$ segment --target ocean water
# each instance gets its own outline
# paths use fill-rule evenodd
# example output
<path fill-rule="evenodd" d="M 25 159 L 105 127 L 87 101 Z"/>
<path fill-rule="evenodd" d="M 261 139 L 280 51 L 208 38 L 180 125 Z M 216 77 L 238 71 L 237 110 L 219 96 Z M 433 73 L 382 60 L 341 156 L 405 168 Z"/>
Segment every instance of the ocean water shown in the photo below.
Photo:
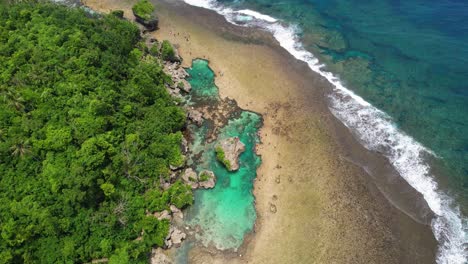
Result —
<path fill-rule="evenodd" d="M 311 69 L 326 78 L 335 87 L 328 97 L 332 113 L 346 125 L 365 147 L 383 154 L 407 182 L 421 193 L 436 216 L 432 222 L 433 232 L 439 243 L 437 263 L 468 263 L 468 225 L 467 221 L 468 203 L 468 2 L 459 0 L 409 0 L 405 1 L 389 0 L 285 0 L 281 1 L 261 0 L 184 0 L 189 4 L 213 10 L 225 17 L 227 21 L 240 26 L 256 27 L 271 32 L 278 41 L 292 56 L 307 63 Z"/>
<path fill-rule="evenodd" d="M 229 120 L 225 126 L 221 128 L 216 140 L 212 142 L 207 142 L 207 135 L 210 125 L 206 122 L 199 128 L 194 126 L 189 128 L 194 136 L 191 147 L 192 151 L 198 158 L 195 163 L 197 172 L 206 169 L 213 171 L 217 178 L 215 188 L 206 190 L 195 190 L 195 204 L 187 209 L 185 222 L 189 225 L 194 227 L 198 226 L 201 231 L 196 236 L 197 240 L 201 242 L 206 246 L 213 246 L 221 250 L 236 250 L 243 242 L 245 235 L 252 231 L 256 218 L 256 213 L 254 205 L 253 182 L 256 176 L 256 171 L 261 162 L 260 157 L 255 154 L 254 149 L 259 140 L 257 132 L 261 124 L 261 117 L 257 114 L 242 110 L 235 118 Z M 190 103 L 197 104 L 206 103 L 206 100 L 219 100 L 217 88 L 214 84 L 214 74 L 208 66 L 208 62 L 204 60 L 194 60 L 192 67 L 187 71 L 191 76 L 188 80 L 192 86 Z M 241 142 L 245 144 L 246 150 L 240 155 L 239 160 L 240 167 L 238 171 L 232 172 L 227 171 L 225 167 L 216 160 L 215 147 L 216 142 L 229 137 L 239 137 Z"/>

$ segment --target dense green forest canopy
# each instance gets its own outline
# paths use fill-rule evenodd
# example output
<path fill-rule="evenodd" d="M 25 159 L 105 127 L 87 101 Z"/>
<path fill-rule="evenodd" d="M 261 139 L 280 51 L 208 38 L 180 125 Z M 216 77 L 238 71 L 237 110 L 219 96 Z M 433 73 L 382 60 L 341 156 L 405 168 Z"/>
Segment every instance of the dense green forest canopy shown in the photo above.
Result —
<path fill-rule="evenodd" d="M 150 55 L 141 41 L 137 26 L 113 16 L 93 17 L 83 11 L 50 4 L 18 4 L 0 7 L 0 259 L 0 263 L 81 263 L 100 258 L 109 258 L 110 263 L 146 263 L 151 246 L 162 245 L 169 228 L 167 220 L 159 221 L 148 213 L 167 209 L 171 203 L 181 208 L 192 203 L 191 188 L 177 181 L 167 191 L 160 188 L 160 179 L 169 178 L 169 165 L 179 166 L 183 163 L 180 146 L 185 115 L 163 87 L 171 78 L 164 74 L 159 60 Z"/>

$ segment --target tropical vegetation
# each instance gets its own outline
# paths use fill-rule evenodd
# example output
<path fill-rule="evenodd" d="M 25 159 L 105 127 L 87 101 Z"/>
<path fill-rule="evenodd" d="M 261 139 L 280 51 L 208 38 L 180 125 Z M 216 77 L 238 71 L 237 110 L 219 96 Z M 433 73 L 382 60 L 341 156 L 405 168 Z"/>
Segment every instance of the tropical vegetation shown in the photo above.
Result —
<path fill-rule="evenodd" d="M 148 0 L 139 0 L 132 8 L 132 12 L 133 10 L 134 14 L 146 20 L 149 20 L 153 18 L 154 17 L 153 13 L 155 9 L 154 5 Z"/>
<path fill-rule="evenodd" d="M 171 82 L 170 77 L 163 73 L 159 59 L 149 54 L 136 26 L 113 15 L 97 17 L 78 9 L 72 9 L 52 4 L 17 4 L 8 6 L 0 6 L 0 253 L 0 263 L 83 263 L 98 259 L 108 259 L 109 263 L 146 263 L 151 247 L 162 246 L 169 229 L 169 221 L 154 218 L 151 213 L 167 209 L 172 204 L 180 208 L 190 205 L 193 199 L 190 187 L 178 181 L 165 190 L 159 184 L 170 179 L 170 166 L 181 166 L 184 161 L 180 147 L 186 115 L 166 91 L 165 84 Z"/>
<path fill-rule="evenodd" d="M 231 170 L 231 164 L 229 160 L 225 158 L 225 153 L 222 147 L 221 146 L 217 146 L 215 149 L 216 156 L 217 160 L 223 164 L 228 170 Z"/>

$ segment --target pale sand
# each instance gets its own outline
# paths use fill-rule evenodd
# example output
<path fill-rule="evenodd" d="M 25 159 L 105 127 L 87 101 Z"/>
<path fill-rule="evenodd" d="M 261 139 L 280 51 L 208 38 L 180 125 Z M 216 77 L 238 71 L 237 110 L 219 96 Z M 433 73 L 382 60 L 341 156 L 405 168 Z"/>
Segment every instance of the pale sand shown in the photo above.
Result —
<path fill-rule="evenodd" d="M 167 39 L 176 44 L 184 61 L 184 66 L 189 67 L 193 58 L 204 58 L 210 60 L 210 67 L 217 73 L 216 82 L 222 97 L 234 98 L 242 108 L 260 113 L 264 119 L 264 125 L 261 130 L 262 143 L 257 150 L 262 157 L 262 164 L 259 169 L 254 191 L 258 216 L 254 233 L 248 237 L 246 244 L 237 254 L 223 254 L 198 247 L 189 254 L 190 263 L 332 263 L 431 263 L 434 259 L 434 246 L 429 229 L 418 224 L 403 215 L 389 204 L 369 180 L 364 171 L 345 160 L 334 135 L 345 132 L 330 131 L 337 128 L 336 121 L 327 109 L 323 97 L 329 85 L 276 46 L 268 35 L 251 30 L 239 29 L 224 22 L 222 18 L 207 11 L 177 3 L 156 2 L 160 21 L 160 30 L 153 34 L 158 40 Z M 85 4 L 99 11 L 105 12 L 122 8 L 130 18 L 132 1 L 88 0 Z M 271 213 L 271 204 L 276 205 L 277 213 Z M 245 39 L 268 44 L 246 43 Z M 419 247 L 426 240 L 427 246 Z"/>

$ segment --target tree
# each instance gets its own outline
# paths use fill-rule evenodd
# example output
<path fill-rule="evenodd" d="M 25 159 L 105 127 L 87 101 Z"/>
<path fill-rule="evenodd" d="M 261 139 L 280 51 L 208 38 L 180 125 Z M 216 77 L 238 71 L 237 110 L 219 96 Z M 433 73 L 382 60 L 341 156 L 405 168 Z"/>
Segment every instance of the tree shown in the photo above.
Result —
<path fill-rule="evenodd" d="M 92 16 L 79 9 L 71 9 L 46 2 L 42 4 L 14 4 L 0 7 L 0 118 L 0 227 L 0 263 L 85 263 L 95 259 L 109 259 L 109 263 L 145 263 L 152 247 L 162 245 L 170 224 L 147 215 L 148 211 L 167 209 L 172 204 L 182 207 L 191 204 L 193 200 L 191 188 L 179 182 L 165 191 L 160 186 L 160 177 L 167 177 L 170 171 L 169 166 L 183 163 L 180 146 L 185 114 L 164 88 L 171 78 L 164 73 L 160 60 L 150 55 L 142 42 L 136 26 L 114 15 Z"/>
<path fill-rule="evenodd" d="M 153 13 L 155 9 L 152 3 L 147 0 L 139 0 L 132 8 L 132 12 L 133 10 L 134 14 L 146 20 L 150 20 L 152 17 L 152 13 Z"/>
<path fill-rule="evenodd" d="M 10 147 L 12 157 L 19 157 L 23 158 L 25 155 L 30 153 L 31 152 L 29 143 L 26 141 L 22 142 L 19 142 Z"/>
<path fill-rule="evenodd" d="M 175 51 L 170 42 L 166 40 L 165 39 L 162 43 L 161 50 L 161 58 L 164 60 L 168 61 L 172 61 L 176 60 L 176 56 Z"/>

